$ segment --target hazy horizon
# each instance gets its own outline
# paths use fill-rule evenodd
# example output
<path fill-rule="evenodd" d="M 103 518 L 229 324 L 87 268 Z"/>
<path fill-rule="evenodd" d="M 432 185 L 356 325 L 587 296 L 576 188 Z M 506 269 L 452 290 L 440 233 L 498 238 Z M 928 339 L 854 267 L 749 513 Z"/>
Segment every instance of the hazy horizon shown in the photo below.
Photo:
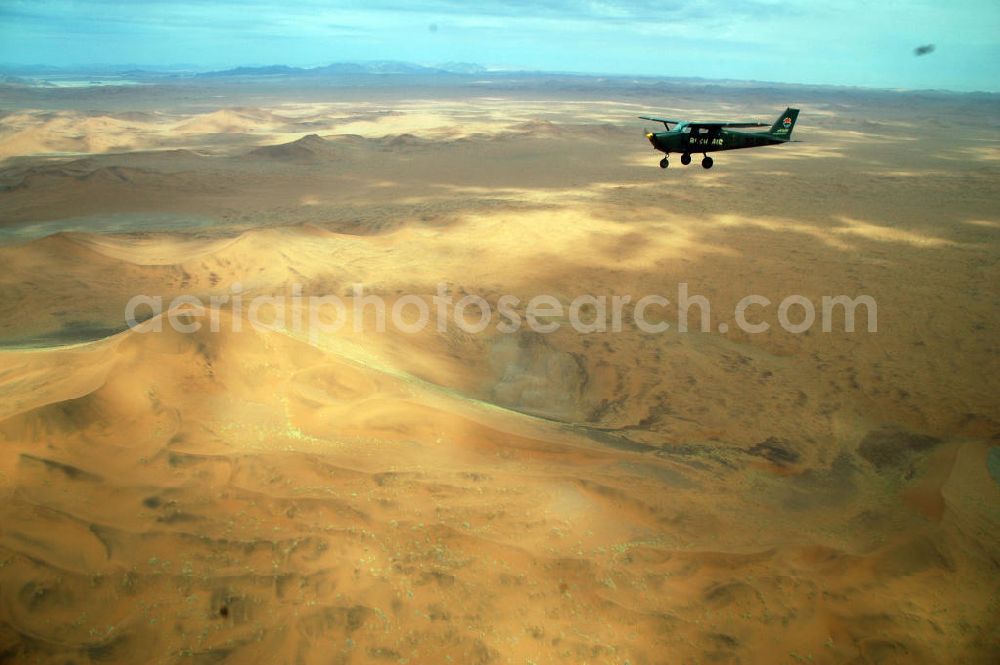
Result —
<path fill-rule="evenodd" d="M 867 87 L 996 92 L 1000 45 L 1000 6 L 980 0 L 948 5 L 928 2 L 876 3 L 854 0 L 834 6 L 811 2 L 777 3 L 765 0 L 711 6 L 687 0 L 669 3 L 631 2 L 572 3 L 556 0 L 537 3 L 494 0 L 471 9 L 451 0 L 437 0 L 416 6 L 388 0 L 371 3 L 304 2 L 291 7 L 268 0 L 245 3 L 166 0 L 127 6 L 108 0 L 39 2 L 12 2 L 0 7 L 0 62 L 10 66 L 44 65 L 79 68 L 133 64 L 150 67 L 179 65 L 194 70 L 219 70 L 243 66 L 315 67 L 340 62 L 400 61 L 432 66 L 452 62 L 476 63 L 490 69 L 634 76 L 661 76 Z M 919 56 L 915 48 L 931 44 L 936 48 Z"/>

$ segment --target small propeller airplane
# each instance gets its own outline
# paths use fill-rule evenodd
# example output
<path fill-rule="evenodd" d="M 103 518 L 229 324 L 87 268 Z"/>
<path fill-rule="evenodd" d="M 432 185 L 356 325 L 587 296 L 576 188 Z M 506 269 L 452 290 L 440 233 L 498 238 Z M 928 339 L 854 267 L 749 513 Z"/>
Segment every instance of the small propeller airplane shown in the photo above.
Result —
<path fill-rule="evenodd" d="M 670 153 L 680 153 L 683 166 L 691 163 L 691 153 L 703 153 L 701 165 L 706 169 L 712 168 L 714 161 L 707 153 L 711 152 L 789 143 L 791 133 L 799 113 L 799 109 L 787 108 L 766 132 L 749 132 L 729 131 L 738 128 L 766 127 L 768 123 L 752 122 L 687 121 L 644 116 L 640 119 L 663 123 L 667 132 L 646 132 L 646 137 L 655 149 L 666 154 L 659 163 L 661 168 L 668 168 Z"/>

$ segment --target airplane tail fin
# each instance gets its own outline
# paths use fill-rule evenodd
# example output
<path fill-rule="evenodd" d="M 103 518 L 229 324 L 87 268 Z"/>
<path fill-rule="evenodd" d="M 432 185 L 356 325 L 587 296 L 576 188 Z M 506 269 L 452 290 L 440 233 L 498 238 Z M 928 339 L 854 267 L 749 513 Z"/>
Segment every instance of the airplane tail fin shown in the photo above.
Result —
<path fill-rule="evenodd" d="M 790 139 L 791 133 L 799 113 L 799 109 L 787 108 L 778 118 L 768 132 L 778 138 L 786 139 Z"/>

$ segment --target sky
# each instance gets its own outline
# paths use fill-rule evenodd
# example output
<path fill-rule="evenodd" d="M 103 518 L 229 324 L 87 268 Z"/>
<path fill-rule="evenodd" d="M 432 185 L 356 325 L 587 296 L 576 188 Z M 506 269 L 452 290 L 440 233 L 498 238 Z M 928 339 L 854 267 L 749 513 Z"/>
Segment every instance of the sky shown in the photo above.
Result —
<path fill-rule="evenodd" d="M 398 60 L 429 65 L 452 62 L 477 63 L 491 68 L 653 76 L 673 76 L 880 87 L 1000 91 L 1000 0 L 742 0 L 734 3 L 705 0 L 479 0 L 366 0 L 0 0 L 0 64 L 69 66 L 111 64 L 159 66 L 184 65 L 203 70 L 248 65 L 318 66 L 335 62 Z M 915 47 L 934 43 L 933 52 L 917 57 Z"/>

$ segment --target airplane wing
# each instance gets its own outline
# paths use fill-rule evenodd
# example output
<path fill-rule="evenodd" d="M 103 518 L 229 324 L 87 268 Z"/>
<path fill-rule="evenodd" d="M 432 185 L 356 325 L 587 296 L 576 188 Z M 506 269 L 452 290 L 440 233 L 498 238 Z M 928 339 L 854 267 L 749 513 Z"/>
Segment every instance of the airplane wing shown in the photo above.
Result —
<path fill-rule="evenodd" d="M 695 128 L 706 128 L 710 129 L 727 128 L 743 128 L 769 126 L 769 123 L 753 122 L 719 122 L 697 121 L 688 122 L 688 126 Z"/>
<path fill-rule="evenodd" d="M 646 116 L 638 116 L 641 119 L 668 124 L 686 124 L 693 129 L 700 128 L 715 130 L 722 128 L 739 128 L 762 127 L 769 126 L 769 123 L 765 123 L 753 121 L 739 122 L 692 121 L 686 121 L 675 119 L 668 119 Z"/>
<path fill-rule="evenodd" d="M 673 119 L 666 119 L 654 117 L 643 116 L 639 116 L 639 118 L 656 122 L 675 124 L 678 124 L 684 121 Z"/>

